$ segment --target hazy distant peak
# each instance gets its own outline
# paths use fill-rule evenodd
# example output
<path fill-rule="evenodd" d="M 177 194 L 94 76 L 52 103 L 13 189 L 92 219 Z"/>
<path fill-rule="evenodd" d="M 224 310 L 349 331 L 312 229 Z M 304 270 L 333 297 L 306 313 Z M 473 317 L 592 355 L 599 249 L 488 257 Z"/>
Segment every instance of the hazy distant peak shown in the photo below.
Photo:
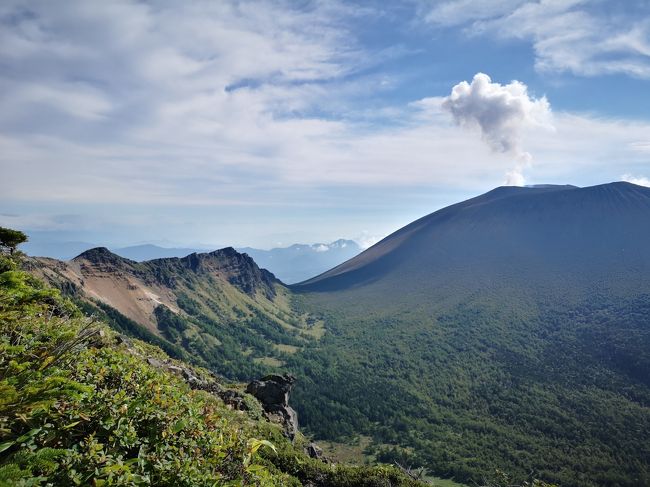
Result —
<path fill-rule="evenodd" d="M 238 250 L 248 253 L 261 267 L 269 269 L 282 281 L 286 283 L 295 283 L 320 274 L 345 261 L 357 255 L 361 250 L 360 246 L 354 241 L 342 238 L 330 243 L 296 244 L 287 247 L 264 250 L 252 248 L 242 248 Z"/>
<path fill-rule="evenodd" d="M 328 244 L 320 243 L 315 243 L 308 247 L 318 252 L 324 252 L 333 249 L 343 249 L 348 247 L 355 248 L 360 250 L 359 245 L 355 241 L 343 239 L 339 239 L 335 241 Z"/>
<path fill-rule="evenodd" d="M 138 245 L 112 249 L 115 253 L 123 257 L 139 262 L 162 258 L 183 257 L 193 253 L 201 252 L 204 250 L 189 248 L 171 248 L 161 247 L 154 244 L 140 244 Z"/>
<path fill-rule="evenodd" d="M 340 248 L 353 247 L 360 248 L 357 242 L 347 239 L 339 239 L 330 244 L 329 243 L 330 247 Z"/>

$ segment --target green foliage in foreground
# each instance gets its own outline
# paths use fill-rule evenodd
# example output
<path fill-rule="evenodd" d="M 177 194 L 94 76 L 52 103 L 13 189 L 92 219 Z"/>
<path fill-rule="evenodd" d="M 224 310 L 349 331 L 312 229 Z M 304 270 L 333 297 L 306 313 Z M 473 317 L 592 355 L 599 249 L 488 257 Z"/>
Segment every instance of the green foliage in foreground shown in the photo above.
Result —
<path fill-rule="evenodd" d="M 88 320 L 70 303 L 32 277 L 15 269 L 14 257 L 0 256 L 0 486 L 141 485 L 176 486 L 231 485 L 298 485 L 359 486 L 418 485 L 392 466 L 364 467 L 328 465 L 303 455 L 300 440 L 294 446 L 283 437 L 278 427 L 228 408 L 216 397 L 204 391 L 191 390 L 179 377 L 148 365 L 146 357 L 168 358 L 160 349 L 137 341 L 132 349 L 118 344 L 114 333 L 102 324 Z"/>

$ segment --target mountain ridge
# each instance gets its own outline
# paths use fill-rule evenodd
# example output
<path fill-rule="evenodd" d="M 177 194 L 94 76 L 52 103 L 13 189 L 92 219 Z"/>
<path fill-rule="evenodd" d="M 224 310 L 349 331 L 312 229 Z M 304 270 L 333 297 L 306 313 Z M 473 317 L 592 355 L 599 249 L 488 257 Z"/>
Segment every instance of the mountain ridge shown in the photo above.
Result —
<path fill-rule="evenodd" d="M 193 253 L 187 256 L 156 259 L 144 262 L 137 262 L 121 257 L 104 247 L 98 247 L 84 252 L 67 262 L 46 258 L 28 258 L 25 264 L 29 271 L 77 299 L 90 312 L 109 314 L 120 331 L 127 331 L 172 348 L 194 354 L 199 364 L 204 366 L 230 364 L 224 367 L 228 372 L 242 376 L 266 372 L 265 363 L 278 363 L 283 350 L 295 350 L 314 340 L 312 328 L 305 323 L 306 315 L 298 315 L 292 309 L 288 290 L 272 273 L 259 267 L 252 258 L 229 247 L 206 253 Z"/>
<path fill-rule="evenodd" d="M 105 247 L 97 247 L 85 251 L 70 260 L 75 263 L 107 264 L 126 266 L 135 266 L 145 269 L 155 265 L 180 266 L 197 273 L 221 272 L 228 277 L 229 282 L 248 294 L 252 295 L 261 288 L 267 296 L 272 298 L 276 294 L 272 286 L 276 283 L 281 283 L 270 271 L 260 268 L 251 257 L 244 253 L 237 252 L 233 247 L 226 247 L 208 252 L 193 252 L 183 257 L 165 257 L 139 262 L 123 257 Z"/>

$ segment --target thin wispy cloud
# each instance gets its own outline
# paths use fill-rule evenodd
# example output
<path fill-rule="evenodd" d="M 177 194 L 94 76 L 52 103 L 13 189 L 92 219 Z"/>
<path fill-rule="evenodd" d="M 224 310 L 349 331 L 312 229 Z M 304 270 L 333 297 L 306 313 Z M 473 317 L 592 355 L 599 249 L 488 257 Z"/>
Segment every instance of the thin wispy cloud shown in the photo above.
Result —
<path fill-rule="evenodd" d="M 650 78 L 650 5 L 646 2 L 605 2 L 597 0 L 546 0 L 532 1 L 510 0 L 489 0 L 478 2 L 466 0 L 443 1 L 426 10 L 425 21 L 437 27 L 462 27 L 469 36 L 487 35 L 530 42 L 534 48 L 536 69 L 545 72 L 567 71 L 578 75 L 591 76 L 606 74 L 623 74 L 645 79 Z"/>

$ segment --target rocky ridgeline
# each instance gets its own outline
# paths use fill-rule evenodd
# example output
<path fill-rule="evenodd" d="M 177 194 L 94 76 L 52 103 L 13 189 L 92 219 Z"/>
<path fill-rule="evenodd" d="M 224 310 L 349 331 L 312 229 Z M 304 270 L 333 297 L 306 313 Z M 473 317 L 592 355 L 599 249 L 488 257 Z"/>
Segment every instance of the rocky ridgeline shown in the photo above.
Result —
<path fill-rule="evenodd" d="M 253 295 L 258 291 L 262 292 L 269 300 L 275 297 L 275 285 L 278 281 L 272 273 L 259 267 L 250 256 L 237 252 L 232 246 L 208 253 L 191 254 L 179 260 L 196 273 L 207 272 L 215 270 L 225 273 L 230 283 L 249 295 Z"/>
<path fill-rule="evenodd" d="M 280 282 L 272 273 L 259 267 L 250 256 L 237 252 L 232 246 L 207 253 L 193 253 L 181 258 L 172 257 L 156 259 L 143 262 L 137 262 L 121 257 L 104 247 L 97 247 L 86 251 L 74 258 L 72 262 L 80 262 L 83 269 L 89 272 L 95 270 L 106 272 L 115 272 L 124 271 L 141 278 L 150 284 L 161 284 L 170 288 L 175 288 L 178 280 L 187 275 L 187 269 L 197 275 L 213 274 L 221 276 L 244 293 L 253 296 L 258 292 L 272 300 L 276 295 L 275 284 Z"/>

